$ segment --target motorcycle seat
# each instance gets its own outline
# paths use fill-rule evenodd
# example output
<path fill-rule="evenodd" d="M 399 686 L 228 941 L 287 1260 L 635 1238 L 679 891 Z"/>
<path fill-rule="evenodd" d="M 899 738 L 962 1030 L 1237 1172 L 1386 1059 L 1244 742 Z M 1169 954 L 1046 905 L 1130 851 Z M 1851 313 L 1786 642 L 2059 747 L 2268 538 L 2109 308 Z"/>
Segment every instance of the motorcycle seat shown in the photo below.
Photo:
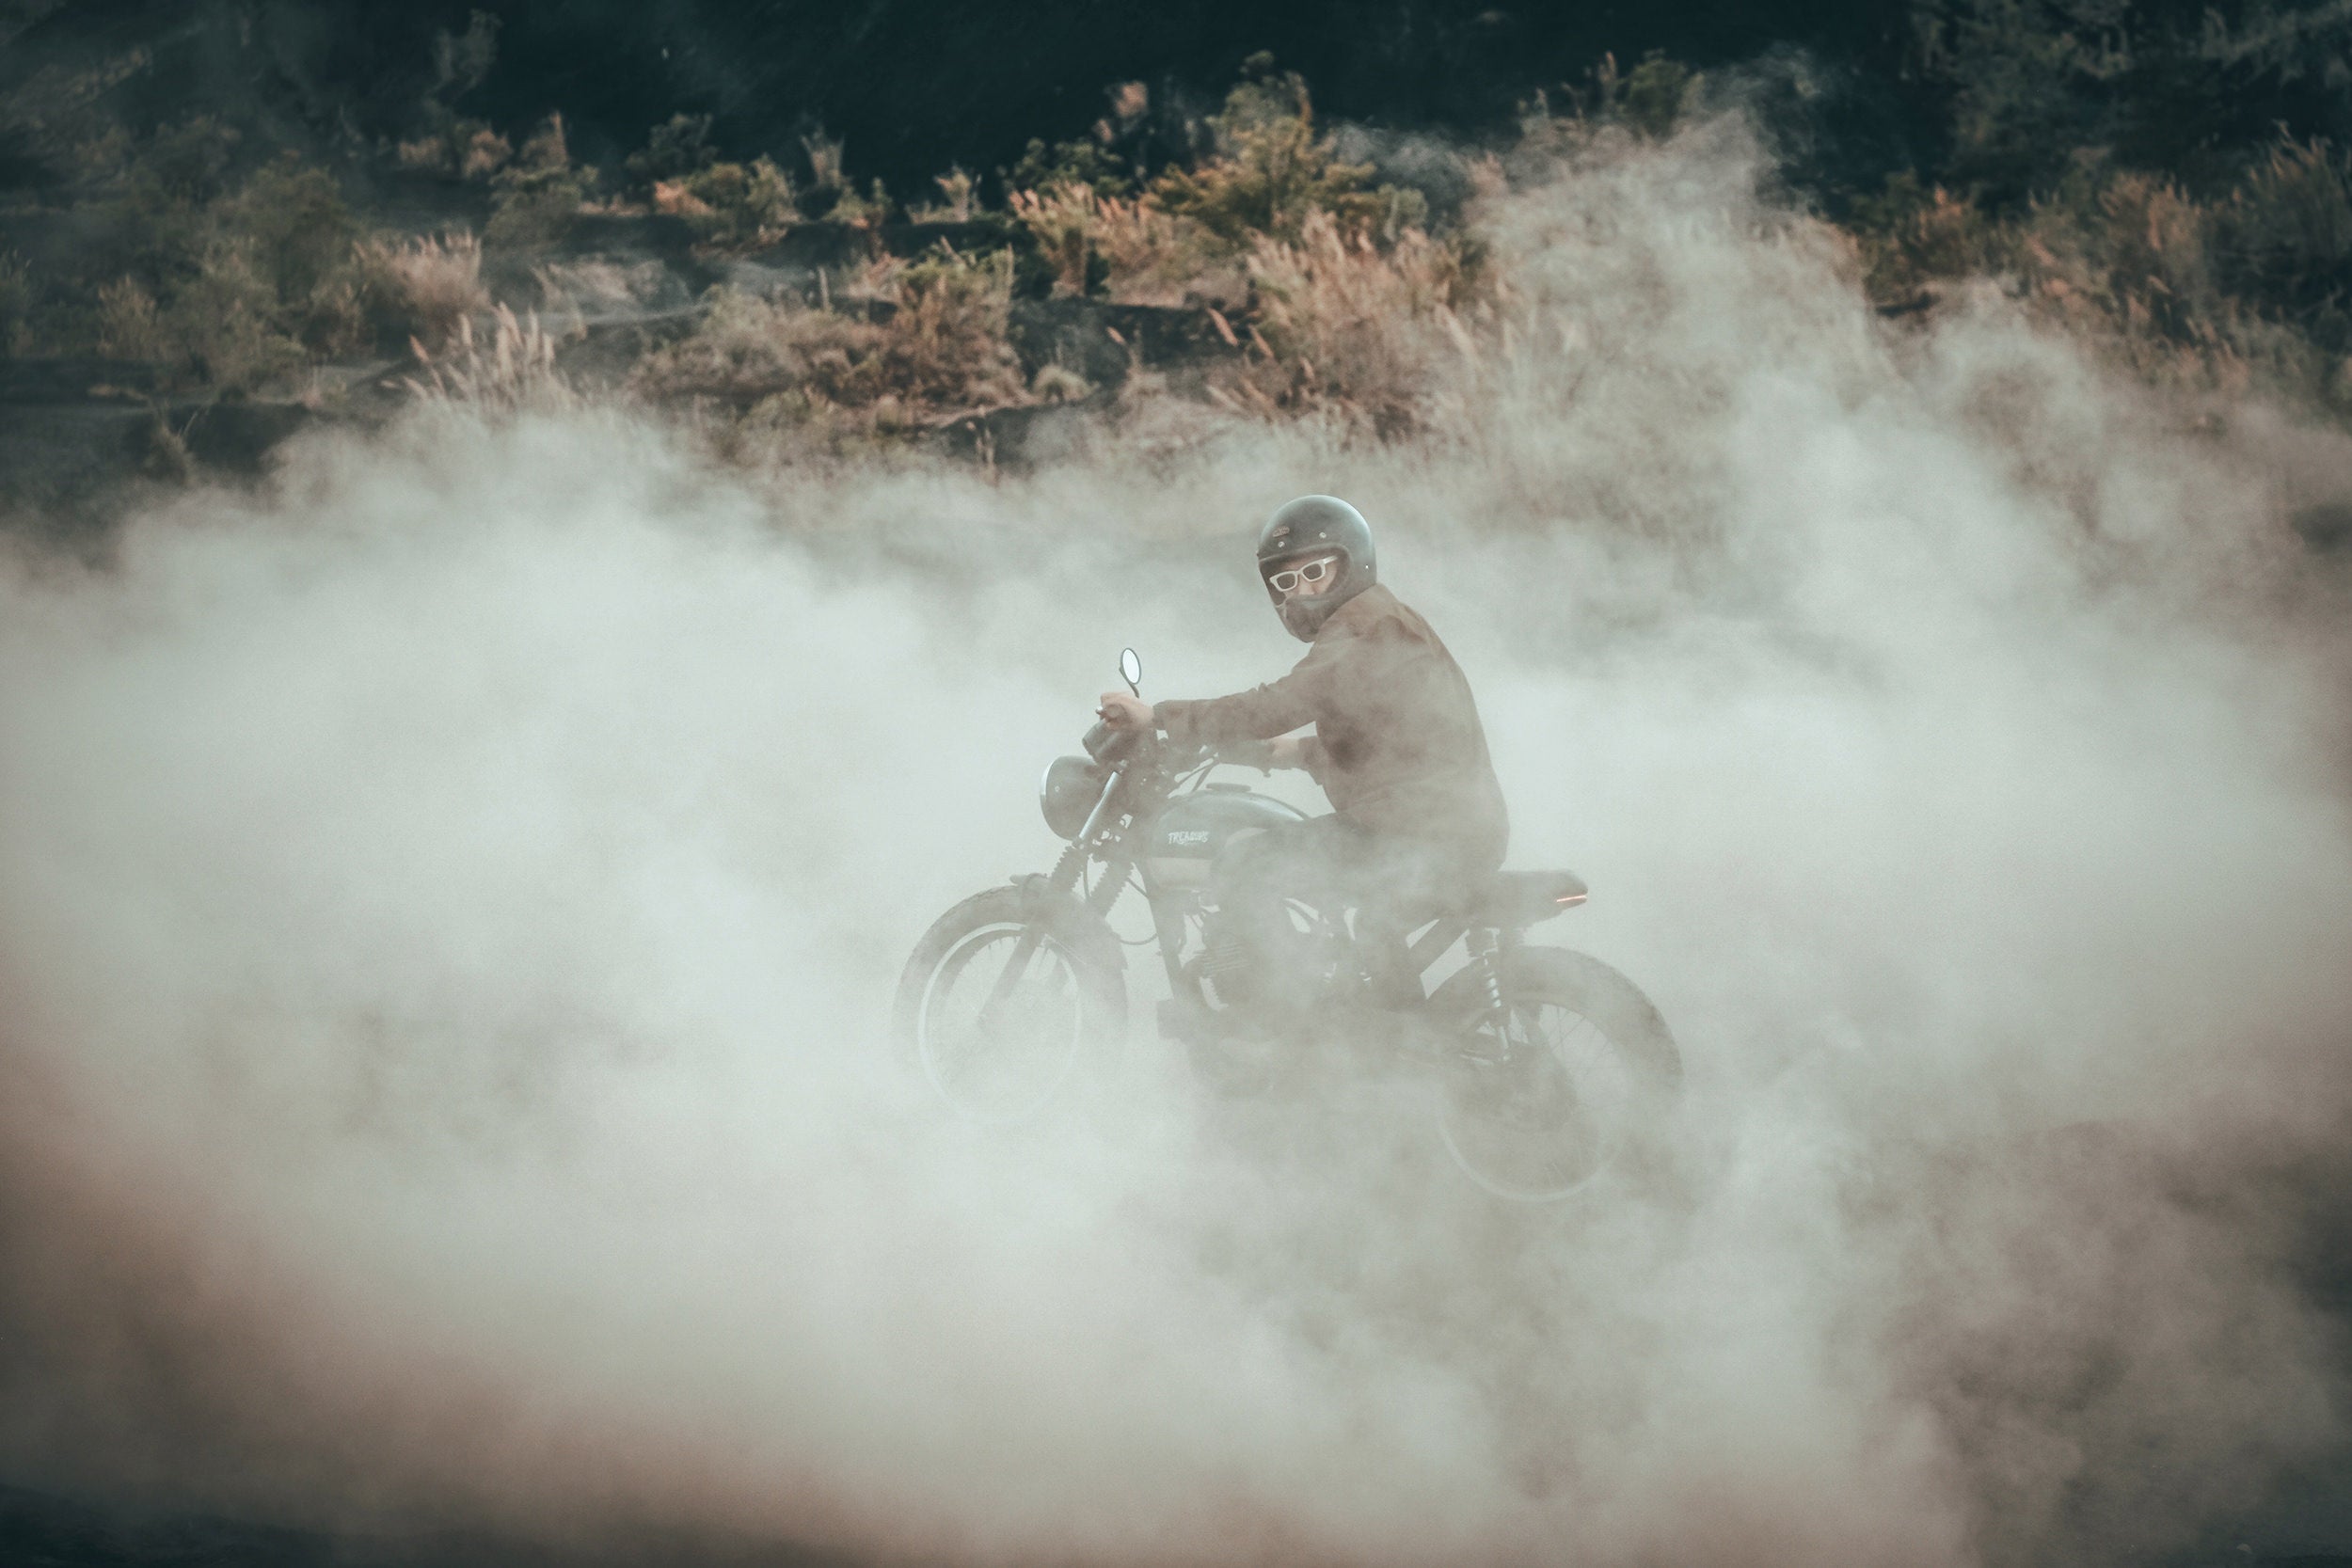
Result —
<path fill-rule="evenodd" d="M 1466 905 L 1462 917 L 1473 926 L 1516 929 L 1546 920 L 1587 900 L 1588 891 L 1583 879 L 1565 870 L 1501 871 Z"/>

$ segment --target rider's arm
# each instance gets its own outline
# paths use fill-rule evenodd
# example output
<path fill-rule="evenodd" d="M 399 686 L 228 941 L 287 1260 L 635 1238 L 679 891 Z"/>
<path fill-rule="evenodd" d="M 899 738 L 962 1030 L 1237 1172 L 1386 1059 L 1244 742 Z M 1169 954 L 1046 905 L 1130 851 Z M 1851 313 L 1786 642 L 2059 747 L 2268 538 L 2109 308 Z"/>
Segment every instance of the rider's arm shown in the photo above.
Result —
<path fill-rule="evenodd" d="M 1220 761 L 1237 766 L 1257 768 L 1264 771 L 1306 768 L 1304 749 L 1314 744 L 1311 736 L 1262 740 L 1245 740 L 1221 743 L 1217 749 Z"/>
<path fill-rule="evenodd" d="M 1279 736 L 1314 721 L 1335 666 L 1343 638 L 1327 637 L 1317 641 L 1295 669 L 1279 680 L 1238 694 L 1210 700 L 1169 700 L 1153 705 L 1154 721 L 1178 743 L 1215 745 Z"/>

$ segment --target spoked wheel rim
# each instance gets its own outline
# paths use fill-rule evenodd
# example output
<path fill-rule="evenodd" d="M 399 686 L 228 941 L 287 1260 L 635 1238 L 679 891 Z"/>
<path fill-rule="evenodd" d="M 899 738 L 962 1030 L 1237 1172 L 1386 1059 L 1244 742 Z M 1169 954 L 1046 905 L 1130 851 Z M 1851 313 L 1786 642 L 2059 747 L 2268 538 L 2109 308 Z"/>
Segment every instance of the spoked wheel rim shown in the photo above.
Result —
<path fill-rule="evenodd" d="M 1610 1169 L 1624 1148 L 1642 1100 L 1640 1081 L 1622 1047 L 1594 1020 L 1570 1005 L 1533 999 L 1512 1006 L 1500 1040 L 1501 1059 L 1464 1058 L 1450 1070 L 1439 1123 L 1446 1148 L 1461 1169 L 1486 1191 L 1516 1201 L 1554 1201 L 1584 1190 Z"/>
<path fill-rule="evenodd" d="M 1040 1111 L 1067 1085 L 1084 1051 L 1086 1023 L 1079 974 L 1068 953 L 1049 935 L 1038 942 L 1019 980 L 993 1009 L 989 1000 L 1017 951 L 1025 927 L 1010 922 L 981 927 L 966 934 L 943 957 L 924 988 L 915 1020 L 914 1041 L 921 1069 L 934 1090 L 962 1117 L 978 1123 L 1016 1122 Z"/>

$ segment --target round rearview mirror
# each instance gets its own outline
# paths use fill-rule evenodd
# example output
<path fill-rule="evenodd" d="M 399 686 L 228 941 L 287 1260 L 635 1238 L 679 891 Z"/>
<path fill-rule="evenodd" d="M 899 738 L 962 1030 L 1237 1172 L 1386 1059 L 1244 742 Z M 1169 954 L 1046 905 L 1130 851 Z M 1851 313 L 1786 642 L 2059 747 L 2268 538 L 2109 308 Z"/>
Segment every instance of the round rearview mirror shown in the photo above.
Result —
<path fill-rule="evenodd" d="M 1139 657 L 1132 647 L 1123 648 L 1120 657 L 1120 667 L 1122 677 L 1138 697 L 1142 668 Z"/>

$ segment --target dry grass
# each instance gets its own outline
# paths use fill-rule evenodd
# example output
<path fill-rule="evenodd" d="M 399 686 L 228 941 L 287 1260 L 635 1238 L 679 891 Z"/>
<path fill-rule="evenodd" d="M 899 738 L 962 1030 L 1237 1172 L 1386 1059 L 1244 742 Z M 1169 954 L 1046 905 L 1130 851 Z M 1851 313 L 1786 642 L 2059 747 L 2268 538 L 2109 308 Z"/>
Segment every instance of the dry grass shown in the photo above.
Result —
<path fill-rule="evenodd" d="M 288 314 L 244 246 L 223 242 L 207 250 L 196 271 L 161 300 L 142 281 L 125 276 L 97 290 L 95 347 L 103 356 L 157 364 L 172 376 L 193 379 L 220 392 L 250 392 L 294 371 L 305 361 L 304 346 L 284 329 Z"/>
<path fill-rule="evenodd" d="M 509 139 L 481 121 L 455 121 L 418 140 L 399 142 L 395 153 L 399 166 L 407 170 L 434 173 L 467 182 L 485 182 L 513 160 L 515 150 Z"/>
<path fill-rule="evenodd" d="M 716 161 L 672 181 L 657 180 L 651 188 L 655 210 L 685 218 L 702 243 L 721 251 L 747 249 L 774 242 L 800 215 L 793 188 L 784 170 L 764 155 L 748 165 Z"/>
<path fill-rule="evenodd" d="M 1290 244 L 1304 239 L 1308 221 L 1318 216 L 1350 234 L 1376 233 L 1384 242 L 1426 222 L 1428 205 L 1418 191 L 1388 185 L 1372 187 L 1373 166 L 1341 162 L 1331 138 L 1318 135 L 1308 86 L 1296 72 L 1274 73 L 1270 55 L 1245 61 L 1245 79 L 1229 93 L 1223 111 L 1208 119 L 1216 140 L 1217 154 L 1191 168 L 1170 168 L 1152 181 L 1148 198 L 1160 212 L 1196 223 L 1211 244 L 1234 254 L 1247 253 L 1265 237 Z"/>
<path fill-rule="evenodd" d="M 1491 314 L 1487 280 L 1473 250 L 1409 229 L 1383 250 L 1360 229 L 1350 233 L 1327 213 L 1305 218 L 1296 243 L 1262 238 L 1247 261 L 1257 299 L 1256 319 L 1236 341 L 1247 352 L 1216 384 L 1213 394 L 1238 409 L 1263 415 L 1316 415 L 1386 438 L 1424 426 L 1436 379 L 1442 369 L 1478 352 L 1476 328 Z"/>
<path fill-rule="evenodd" d="M 977 184 L 975 177 L 958 166 L 946 174 L 934 177 L 934 183 L 940 190 L 942 199 L 937 203 L 912 207 L 907 214 L 910 220 L 921 223 L 943 223 L 962 224 L 971 220 L 977 205 Z"/>
<path fill-rule="evenodd" d="M 916 428 L 973 411 L 1030 401 L 1015 356 L 1006 341 L 1012 268 L 1009 252 L 977 261 L 948 253 L 911 265 L 882 258 L 844 285 L 837 310 L 728 291 L 718 293 L 694 335 L 646 356 L 631 377 L 631 390 L 650 400 L 688 402 L 732 431 L 787 432 L 795 427 L 869 434 Z"/>
<path fill-rule="evenodd" d="M 1883 308 L 1899 314 L 1932 306 L 1947 290 L 1971 278 L 1984 279 L 2028 302 L 2039 314 L 2145 382 L 2193 391 L 2239 392 L 2258 383 L 2316 404 L 2344 405 L 2349 393 L 2324 341 L 2344 262 L 2352 258 L 2352 179 L 2325 146 L 2281 146 L 2220 200 L 2201 198 L 2169 179 L 2135 170 L 2085 175 L 2037 199 L 2023 214 L 1996 219 L 1967 198 L 1897 179 L 1879 200 L 1859 204 L 1852 226 L 1866 289 Z"/>
<path fill-rule="evenodd" d="M 469 233 L 459 231 L 396 242 L 381 240 L 363 241 L 356 249 L 355 261 L 368 306 L 389 317 L 400 332 L 437 347 L 449 341 L 471 316 L 491 307 L 490 294 L 481 279 L 481 244 Z"/>
<path fill-rule="evenodd" d="M 1930 302 L 1944 283 L 1963 277 L 2001 273 L 2014 265 L 2017 247 L 2014 232 L 1994 222 L 1973 202 L 1940 187 L 1923 188 L 1908 174 L 1891 181 L 1883 196 L 1859 202 L 1854 233 L 1862 262 L 1865 285 L 1873 299 L 1886 306 L 1911 308 Z"/>
<path fill-rule="evenodd" d="M 1194 223 L 1163 211 L 1147 199 L 1098 195 L 1089 184 L 1070 183 L 1043 189 L 1013 191 L 1008 199 L 1012 215 L 1028 230 L 1054 276 L 1055 293 L 1068 295 L 1102 293 L 1121 303 L 1178 305 L 1211 262 L 1209 237 Z"/>
<path fill-rule="evenodd" d="M 579 397 L 554 363 L 555 340 L 543 329 L 534 312 L 519 321 L 506 306 L 497 306 L 486 345 L 476 337 L 470 317 L 460 317 L 454 341 L 437 356 L 421 343 L 411 343 L 423 376 L 404 378 L 409 392 L 427 402 L 466 404 L 495 413 L 577 407 Z"/>
<path fill-rule="evenodd" d="M 97 346 L 102 356 L 133 361 L 159 361 L 166 357 L 166 342 L 157 302 L 150 291 L 135 278 L 123 277 L 99 287 Z"/>

